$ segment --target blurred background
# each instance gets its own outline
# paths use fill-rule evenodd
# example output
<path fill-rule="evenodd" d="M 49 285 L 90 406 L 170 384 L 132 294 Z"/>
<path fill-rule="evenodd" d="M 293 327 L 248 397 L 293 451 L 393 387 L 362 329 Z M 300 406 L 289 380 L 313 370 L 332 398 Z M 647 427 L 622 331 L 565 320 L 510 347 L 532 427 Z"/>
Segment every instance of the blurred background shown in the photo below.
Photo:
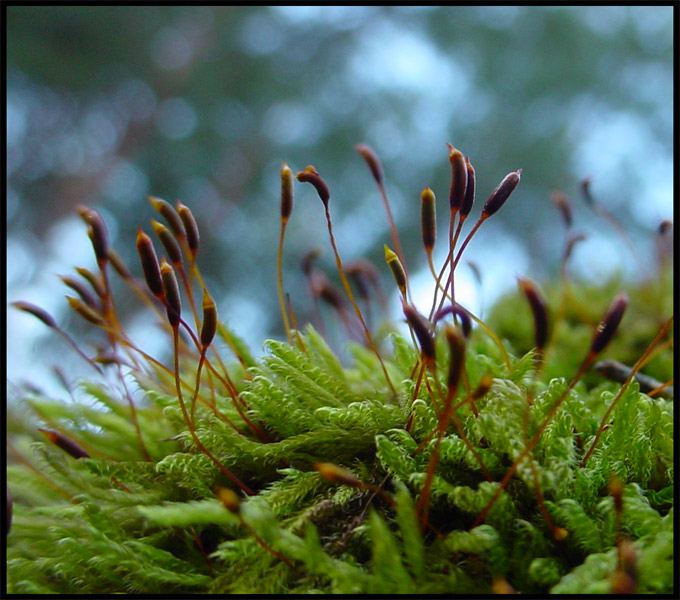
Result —
<path fill-rule="evenodd" d="M 140 272 L 134 241 L 138 225 L 150 233 L 149 218 L 157 217 L 146 199 L 147 193 L 190 206 L 203 235 L 197 261 L 226 323 L 258 353 L 265 337 L 283 337 L 276 292 L 276 252 L 279 230 L 279 170 L 284 159 L 295 172 L 312 163 L 329 184 L 334 227 L 343 261 L 367 257 L 379 267 L 394 318 L 400 313 L 393 283 L 383 258 L 383 243 L 393 244 L 378 191 L 354 144 L 369 144 L 382 159 L 388 192 L 419 308 L 427 312 L 432 289 L 420 238 L 419 193 L 429 185 L 438 197 L 439 238 L 434 261 L 439 266 L 446 255 L 449 176 L 447 141 L 469 156 L 477 175 L 477 201 L 469 221 L 475 222 L 485 199 L 506 173 L 523 168 L 521 183 L 505 207 L 479 230 L 465 254 L 480 271 L 462 264 L 457 279 L 458 300 L 480 313 L 523 275 L 542 282 L 558 276 L 565 228 L 550 193 L 560 189 L 574 205 L 574 228 L 588 236 L 574 249 L 573 276 L 597 280 L 619 271 L 632 278 L 654 268 L 653 236 L 663 219 L 672 219 L 673 105 L 673 8 L 656 6 L 514 7 L 388 7 L 12 6 L 7 8 L 7 301 L 26 300 L 47 309 L 67 331 L 94 343 L 100 338 L 69 311 L 63 296 L 70 291 L 58 279 L 78 266 L 97 269 L 84 225 L 73 209 L 78 203 L 94 207 L 105 217 L 116 250 L 136 274 Z M 64 396 L 51 366 L 59 365 L 69 380 L 92 373 L 61 339 L 33 317 L 7 307 L 9 389 L 23 383 Z M 321 204 L 311 187 L 298 184 L 284 255 L 284 283 L 301 322 L 314 316 L 299 260 L 314 247 L 324 249 L 317 263 L 337 283 Z M 124 291 L 116 299 L 147 351 L 160 355 L 168 350 L 167 337 L 147 335 L 150 319 Z M 592 197 L 622 223 L 636 248 L 632 251 L 607 221 L 597 216 L 580 197 L 580 182 L 590 176 Z"/>

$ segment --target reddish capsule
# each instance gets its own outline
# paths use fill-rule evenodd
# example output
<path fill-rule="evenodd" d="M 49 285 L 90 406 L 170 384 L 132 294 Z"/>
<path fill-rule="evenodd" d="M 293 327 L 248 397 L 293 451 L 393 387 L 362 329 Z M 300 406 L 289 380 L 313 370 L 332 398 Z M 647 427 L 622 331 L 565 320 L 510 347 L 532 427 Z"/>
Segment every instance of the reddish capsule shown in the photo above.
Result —
<path fill-rule="evenodd" d="M 548 312 L 546 303 L 537 287 L 535 283 L 528 279 L 518 277 L 518 281 L 521 289 L 528 301 L 530 306 L 534 321 L 535 341 L 535 345 L 537 349 L 541 350 L 545 347 L 548 337 Z"/>
<path fill-rule="evenodd" d="M 191 210 L 185 205 L 178 201 L 177 202 L 177 212 L 183 224 L 185 232 L 187 244 L 191 252 L 194 256 L 196 255 L 199 247 L 200 238 L 198 226 Z"/>
<path fill-rule="evenodd" d="M 159 298 L 163 298 L 163 285 L 158 261 L 153 244 L 149 236 L 140 228 L 137 235 L 136 244 L 146 282 L 151 292 Z"/>
<path fill-rule="evenodd" d="M 160 270 L 164 294 L 167 303 L 166 310 L 169 323 L 174 327 L 178 327 L 181 316 L 181 301 L 178 283 L 172 266 L 163 258 L 161 262 Z"/>
<path fill-rule="evenodd" d="M 603 319 L 599 324 L 594 334 L 590 351 L 593 356 L 600 353 L 612 339 L 622 318 L 629 301 L 628 295 L 624 292 L 615 297 Z"/>
<path fill-rule="evenodd" d="M 447 144 L 449 151 L 449 160 L 451 167 L 451 182 L 449 198 L 450 204 L 450 208 L 453 212 L 460 210 L 465 198 L 467 183 L 467 175 L 468 173 L 465 158 L 461 152 L 450 144 Z"/>
<path fill-rule="evenodd" d="M 383 180 L 383 168 L 375 152 L 368 146 L 364 144 L 358 144 L 354 147 L 362 156 L 367 164 L 375 180 L 379 184 L 381 184 Z"/>
<path fill-rule="evenodd" d="M 54 444 L 76 459 L 83 458 L 89 458 L 89 454 L 77 443 L 67 437 L 56 431 L 48 429 L 38 428 L 38 430 L 42 432 L 50 442 Z"/>
<path fill-rule="evenodd" d="M 472 324 L 468 311 L 458 304 L 454 307 L 449 304 L 438 311 L 434 317 L 434 322 L 437 323 L 449 314 L 455 314 L 460 319 L 462 332 L 465 338 L 470 336 Z"/>
<path fill-rule="evenodd" d="M 217 309 L 214 301 L 205 288 L 204 291 L 202 304 L 203 314 L 203 321 L 200 336 L 201 343 L 205 349 L 207 347 L 211 344 L 217 329 Z"/>
<path fill-rule="evenodd" d="M 312 184 L 315 188 L 320 198 L 327 208 L 330 198 L 330 192 L 325 182 L 318 173 L 314 167 L 310 165 L 303 171 L 297 173 L 296 177 L 298 181 Z"/>
<path fill-rule="evenodd" d="M 467 183 L 464 200 L 460 208 L 460 213 L 461 217 L 466 217 L 470 213 L 474 203 L 476 182 L 475 171 L 468 158 L 466 156 L 467 179 Z"/>
<path fill-rule="evenodd" d="M 447 323 L 445 327 L 445 332 L 450 351 L 450 360 L 447 384 L 448 389 L 454 391 L 457 389 L 464 363 L 465 349 L 465 342 L 461 331 L 453 325 Z"/>
<path fill-rule="evenodd" d="M 424 358 L 429 361 L 434 361 L 436 356 L 436 348 L 434 338 L 430 331 L 429 324 L 423 316 L 419 314 L 415 307 L 407 304 L 403 306 L 403 312 L 421 347 L 421 352 Z"/>
<path fill-rule="evenodd" d="M 500 209 L 520 182 L 522 168 L 517 171 L 512 172 L 505 176 L 501 182 L 494 190 L 489 197 L 484 205 L 482 212 L 482 217 L 486 218 L 492 215 Z"/>

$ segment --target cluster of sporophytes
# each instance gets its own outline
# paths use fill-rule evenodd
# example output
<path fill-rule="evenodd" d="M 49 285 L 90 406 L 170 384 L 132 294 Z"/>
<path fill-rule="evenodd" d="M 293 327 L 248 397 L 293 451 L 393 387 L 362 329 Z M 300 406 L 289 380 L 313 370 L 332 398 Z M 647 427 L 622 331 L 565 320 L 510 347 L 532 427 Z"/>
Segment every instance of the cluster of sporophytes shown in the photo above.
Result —
<path fill-rule="evenodd" d="M 379 161 L 369 147 L 357 146 L 377 183 L 391 224 L 392 248 L 385 246 L 386 261 L 402 300 L 405 327 L 387 326 L 373 332 L 364 314 L 378 296 L 375 267 L 363 261 L 343 266 L 333 234 L 328 186 L 313 166 L 297 172 L 297 181 L 312 184 L 322 201 L 341 290 L 307 256 L 302 264 L 313 294 L 354 338 L 344 365 L 315 328 L 298 326 L 291 297 L 285 293 L 281 264 L 286 226 L 293 213 L 294 174 L 285 163 L 281 171 L 281 228 L 278 258 L 278 292 L 287 341 L 267 340 L 263 357 L 257 359 L 221 321 L 198 268 L 199 230 L 188 206 L 149 199 L 168 226 L 151 220 L 156 242 L 140 228 L 136 244 L 143 278 L 136 278 L 111 247 L 105 223 L 95 209 L 80 207 L 97 259 L 98 273 L 78 268 L 79 277 L 62 277 L 76 295 L 67 297 L 72 310 L 100 330 L 104 345 L 93 355 L 72 339 L 43 309 L 22 301 L 14 304 L 63 336 L 99 375 L 79 384 L 85 394 L 66 404 L 25 389 L 10 415 L 8 450 L 8 592 L 13 593 L 491 593 L 671 593 L 673 586 L 673 503 L 672 316 L 669 265 L 627 293 L 571 282 L 565 267 L 577 237 L 571 233 L 571 206 L 563 196 L 555 198 L 567 225 L 562 281 L 545 295 L 534 282 L 520 277 L 518 295 L 503 300 L 486 323 L 455 300 L 455 273 L 467 244 L 481 225 L 504 205 L 520 182 L 521 169 L 507 175 L 484 204 L 478 220 L 462 243 L 457 242 L 475 199 L 475 169 L 459 150 L 449 145 L 450 177 L 448 255 L 438 270 L 432 262 L 437 230 L 434 192 L 426 187 L 421 196 L 422 234 L 427 260 L 436 284 L 431 306 L 413 306 L 405 260 L 391 216 Z M 116 275 L 155 313 L 173 350 L 168 365 L 148 354 L 129 337 L 117 314 L 109 280 Z M 667 222 L 658 231 L 660 244 L 671 233 Z"/>

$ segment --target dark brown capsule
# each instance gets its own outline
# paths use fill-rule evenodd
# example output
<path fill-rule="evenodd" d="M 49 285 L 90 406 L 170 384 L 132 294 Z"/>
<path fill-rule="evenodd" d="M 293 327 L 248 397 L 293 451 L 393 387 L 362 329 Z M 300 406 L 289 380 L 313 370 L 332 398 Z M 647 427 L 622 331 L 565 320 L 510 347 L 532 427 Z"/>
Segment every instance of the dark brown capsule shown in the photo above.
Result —
<path fill-rule="evenodd" d="M 314 167 L 310 165 L 303 171 L 298 172 L 296 175 L 298 181 L 312 184 L 316 190 L 325 207 L 327 207 L 330 199 L 330 193 L 327 185 L 318 173 Z"/>
<path fill-rule="evenodd" d="M 471 211 L 474 203 L 475 195 L 476 180 L 475 171 L 468 158 L 466 156 L 467 184 L 464 199 L 459 212 L 462 217 L 467 217 Z"/>
<path fill-rule="evenodd" d="M 163 285 L 160 272 L 160 268 L 153 244 L 149 236 L 139 227 L 137 235 L 136 244 L 142 267 L 146 283 L 152 293 L 159 298 L 163 298 Z"/>
<path fill-rule="evenodd" d="M 530 306 L 534 322 L 535 345 L 538 350 L 542 350 L 545 346 L 548 338 L 548 312 L 546 303 L 543 297 L 535 283 L 528 279 L 518 277 L 518 283 Z"/>
<path fill-rule="evenodd" d="M 489 217 L 498 211 L 506 201 L 519 183 L 521 177 L 522 169 L 507 174 L 498 186 L 494 190 L 489 197 L 484 205 L 482 212 L 482 218 Z"/>
<path fill-rule="evenodd" d="M 436 355 L 436 348 L 434 338 L 430 330 L 429 324 L 425 318 L 419 314 L 416 308 L 412 305 L 404 304 L 403 309 L 404 315 L 420 345 L 421 349 L 421 353 L 427 361 L 434 362 Z"/>
<path fill-rule="evenodd" d="M 449 198 L 451 211 L 455 212 L 459 211 L 465 198 L 467 183 L 467 168 L 465 159 L 462 153 L 450 144 L 446 143 L 449 149 L 449 160 L 451 167 L 451 181 Z"/>
<path fill-rule="evenodd" d="M 362 156 L 367 164 L 375 180 L 378 184 L 382 184 L 384 175 L 382 166 L 375 152 L 368 146 L 364 144 L 358 144 L 354 147 Z"/>
<path fill-rule="evenodd" d="M 293 176 L 292 171 L 288 165 L 284 162 L 282 166 L 280 174 L 281 178 L 281 218 L 284 223 L 287 222 L 292 212 L 293 206 Z"/>
<path fill-rule="evenodd" d="M 603 319 L 596 328 L 593 338 L 590 351 L 591 355 L 599 354 L 607 345 L 613 337 L 617 329 L 625 311 L 629 301 L 628 296 L 624 291 L 615 297 Z"/>
<path fill-rule="evenodd" d="M 423 242 L 426 250 L 431 253 L 436 241 L 436 199 L 432 190 L 427 186 L 421 194 L 421 229 Z"/>
<path fill-rule="evenodd" d="M 458 385 L 464 364 L 465 350 L 465 341 L 460 329 L 449 323 L 445 324 L 445 334 L 449 346 L 450 356 L 449 370 L 448 374 L 447 385 L 449 391 L 455 391 Z"/>
<path fill-rule="evenodd" d="M 180 238 L 185 236 L 185 230 L 181 219 L 171 204 L 164 200 L 153 196 L 148 196 L 149 201 L 154 209 L 165 218 L 173 233 Z"/>
<path fill-rule="evenodd" d="M 56 431 L 48 429 L 38 428 L 38 430 L 42 432 L 50 442 L 54 444 L 76 459 L 83 458 L 89 458 L 89 454 L 78 444 L 62 434 Z"/>
<path fill-rule="evenodd" d="M 154 219 L 151 219 L 152 227 L 156 235 L 162 244 L 166 252 L 171 263 L 177 266 L 182 263 L 182 255 L 180 246 L 176 238 L 169 229 Z"/>
<path fill-rule="evenodd" d="M 166 311 L 169 322 L 174 327 L 179 325 L 181 314 L 181 301 L 178 283 L 172 266 L 163 257 L 161 260 L 160 271 L 166 304 Z"/>
<path fill-rule="evenodd" d="M 214 301 L 207 291 L 204 289 L 202 302 L 203 320 L 200 336 L 201 343 L 204 348 L 208 347 L 211 343 L 216 332 L 217 326 L 217 309 Z"/>
<path fill-rule="evenodd" d="M 189 248 L 194 257 L 198 253 L 200 238 L 198 226 L 191 210 L 179 201 L 177 201 L 177 212 L 183 224 L 187 242 Z"/>
<path fill-rule="evenodd" d="M 79 206 L 77 209 L 81 217 L 88 226 L 88 236 L 90 237 L 98 263 L 106 262 L 108 258 L 109 241 L 108 232 L 105 224 L 98 212 L 90 208 Z"/>
<path fill-rule="evenodd" d="M 58 329 L 58 325 L 52 316 L 45 310 L 31 303 L 23 301 L 15 301 L 10 304 L 16 308 L 22 311 L 30 314 L 37 318 L 50 328 Z"/>

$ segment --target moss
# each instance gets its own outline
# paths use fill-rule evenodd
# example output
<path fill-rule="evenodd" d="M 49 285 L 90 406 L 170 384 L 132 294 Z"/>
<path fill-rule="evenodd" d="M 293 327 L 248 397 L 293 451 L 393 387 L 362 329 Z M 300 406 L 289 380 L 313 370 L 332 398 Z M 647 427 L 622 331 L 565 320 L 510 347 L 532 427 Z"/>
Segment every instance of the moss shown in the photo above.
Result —
<path fill-rule="evenodd" d="M 27 390 L 8 408 L 10 429 L 8 479 L 14 503 L 7 555 L 7 593 L 269 593 L 399 593 L 480 594 L 512 589 L 521 593 L 611 593 L 627 585 L 640 593 L 670 593 L 673 588 L 673 401 L 640 393 L 635 382 L 623 387 L 589 370 L 578 377 L 594 331 L 622 282 L 616 279 L 596 286 L 566 281 L 546 287 L 553 331 L 541 365 L 533 349 L 533 320 L 525 298 L 516 292 L 499 301 L 487 323 L 504 342 L 507 361 L 484 327 L 475 327 L 465 345 L 461 383 L 451 373 L 449 339 L 440 326 L 425 356 L 409 337 L 391 330 L 373 346 L 352 343 L 346 365 L 310 325 L 291 335 L 291 342 L 267 340 L 264 356 L 256 360 L 238 337 L 220 322 L 216 330 L 235 355 L 232 363 L 191 337 L 176 345 L 177 369 L 153 361 L 128 339 L 111 308 L 108 286 L 99 309 L 112 350 L 130 367 L 127 376 L 117 361 L 98 357 L 118 382 L 82 381 L 77 400 L 67 405 Z M 650 344 L 671 311 L 671 277 L 667 274 L 628 288 L 631 306 L 606 354 L 632 366 Z M 660 340 L 648 373 L 664 382 L 672 378 L 672 345 Z M 187 262 L 175 264 L 187 295 L 201 278 L 192 251 L 178 235 Z M 88 455 L 76 459 L 41 435 L 28 421 L 75 441 Z M 129 277 L 125 282 L 165 319 L 163 308 Z M 222 504 L 220 488 L 236 491 L 240 501 Z M 623 561 L 621 548 L 630 541 L 634 558 Z M 183 316 L 199 330 L 201 314 Z M 317 469 L 318 463 L 329 463 L 345 470 Z"/>

